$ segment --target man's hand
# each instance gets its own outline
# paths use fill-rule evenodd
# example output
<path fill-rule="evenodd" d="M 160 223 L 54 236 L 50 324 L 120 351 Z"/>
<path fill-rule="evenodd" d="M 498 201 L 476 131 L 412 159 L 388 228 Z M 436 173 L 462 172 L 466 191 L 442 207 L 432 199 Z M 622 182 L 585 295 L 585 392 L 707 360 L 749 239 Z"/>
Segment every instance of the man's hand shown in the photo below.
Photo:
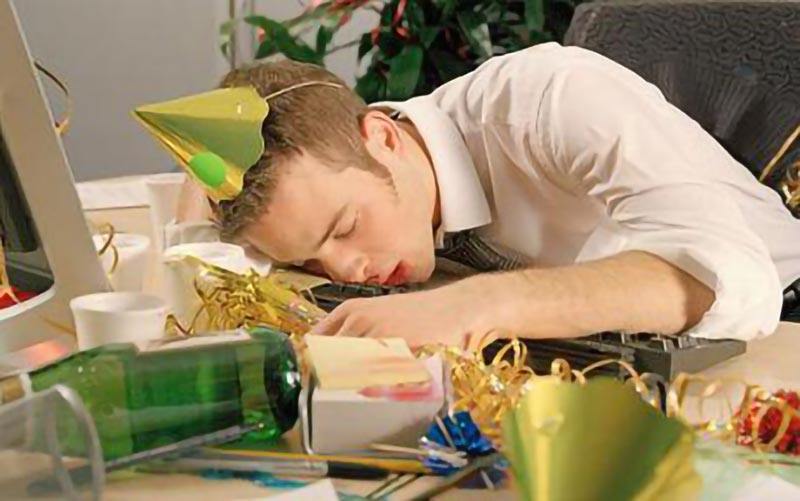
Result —
<path fill-rule="evenodd" d="M 581 336 L 604 331 L 645 332 L 676 334 L 696 324 L 714 301 L 714 292 L 686 273 L 654 255 L 635 251 L 592 262 L 552 269 L 533 269 L 475 276 L 435 290 L 375 298 L 350 300 L 342 304 L 313 330 L 317 334 L 379 337 L 403 337 L 413 346 L 436 343 L 475 348 L 484 335 L 491 333 L 531 338 L 557 338 Z"/>
<path fill-rule="evenodd" d="M 311 334 L 338 335 L 379 338 L 392 337 L 401 337 L 406 339 L 412 347 L 438 343 L 465 347 L 474 347 L 484 333 L 482 317 L 489 313 L 482 304 L 479 290 L 471 286 L 470 281 L 462 281 L 439 289 L 380 297 L 348 300 L 334 310 L 312 330 Z"/>

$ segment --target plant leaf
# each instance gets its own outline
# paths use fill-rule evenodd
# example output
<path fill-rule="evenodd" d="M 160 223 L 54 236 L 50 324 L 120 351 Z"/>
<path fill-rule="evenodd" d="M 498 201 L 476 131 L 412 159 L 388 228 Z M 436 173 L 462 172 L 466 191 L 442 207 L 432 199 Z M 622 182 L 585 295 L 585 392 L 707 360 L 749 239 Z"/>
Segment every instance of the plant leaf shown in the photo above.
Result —
<path fill-rule="evenodd" d="M 357 79 L 355 89 L 356 93 L 364 99 L 368 103 L 374 102 L 383 98 L 384 96 L 386 84 L 383 78 L 373 69 L 369 69 L 365 74 Z"/>
<path fill-rule="evenodd" d="M 463 33 L 466 39 L 479 58 L 487 58 L 491 56 L 492 52 L 492 46 L 491 39 L 488 27 L 483 16 L 475 12 L 469 11 L 458 12 L 457 17 Z"/>
<path fill-rule="evenodd" d="M 271 43 L 283 54 L 287 57 L 297 61 L 318 64 L 322 64 L 322 59 L 315 50 L 310 47 L 297 36 L 293 36 L 283 24 L 263 16 L 249 16 L 245 18 L 245 22 L 263 29 L 265 34 L 264 42 L 262 42 L 262 46 L 267 42 Z M 270 46 L 265 47 L 265 53 L 269 52 Z"/>
<path fill-rule="evenodd" d="M 440 9 L 442 14 L 442 18 L 445 19 L 451 16 L 453 13 L 457 4 L 457 0 L 434 0 L 433 4 Z"/>
<path fill-rule="evenodd" d="M 426 26 L 425 13 L 419 2 L 412 1 L 406 4 L 406 8 L 403 16 L 408 20 L 408 24 L 412 31 L 415 32 Z"/>
<path fill-rule="evenodd" d="M 367 54 L 368 54 L 373 47 L 372 36 L 370 32 L 362 34 L 360 41 L 358 49 L 358 60 L 360 60 Z"/>
<path fill-rule="evenodd" d="M 390 72 L 388 76 L 388 92 L 392 99 L 405 99 L 412 96 L 420 78 L 423 58 L 424 54 L 422 47 L 415 45 L 408 45 L 396 56 L 389 61 L 390 67 Z"/>
<path fill-rule="evenodd" d="M 425 49 L 428 49 L 441 31 L 441 27 L 437 26 L 429 26 L 421 29 L 419 33 L 420 42 Z"/>
<path fill-rule="evenodd" d="M 279 51 L 289 58 L 296 61 L 317 64 L 322 64 L 322 58 L 310 47 L 304 43 L 287 37 L 279 36 L 275 38 Z"/>
<path fill-rule="evenodd" d="M 244 18 L 245 23 L 261 28 L 267 36 L 271 36 L 273 30 L 283 30 L 288 32 L 288 29 L 278 22 L 261 15 L 251 15 Z"/>
<path fill-rule="evenodd" d="M 377 44 L 381 52 L 385 54 L 387 59 L 393 57 L 394 57 L 400 53 L 406 45 L 405 41 L 397 36 L 393 29 L 389 28 L 382 28 L 378 36 Z"/>
<path fill-rule="evenodd" d="M 220 25 L 219 32 L 219 37 L 220 49 L 222 53 L 226 58 L 229 57 L 228 50 L 230 46 L 232 34 L 234 29 L 236 25 L 236 19 L 230 19 Z"/>
<path fill-rule="evenodd" d="M 436 49 L 428 51 L 428 55 L 436 70 L 442 82 L 446 82 L 464 74 L 472 70 L 474 66 L 454 55 L 450 52 Z"/>
<path fill-rule="evenodd" d="M 321 59 L 326 53 L 327 48 L 333 37 L 334 31 L 324 26 L 320 26 L 317 32 L 316 43 L 316 53 Z"/>
<path fill-rule="evenodd" d="M 539 32 L 543 30 L 545 18 L 543 0 L 525 0 L 525 18 L 526 26 L 529 32 Z"/>
<path fill-rule="evenodd" d="M 265 38 L 259 45 L 254 57 L 257 59 L 260 59 L 268 57 L 278 52 L 278 48 L 272 39 Z"/>

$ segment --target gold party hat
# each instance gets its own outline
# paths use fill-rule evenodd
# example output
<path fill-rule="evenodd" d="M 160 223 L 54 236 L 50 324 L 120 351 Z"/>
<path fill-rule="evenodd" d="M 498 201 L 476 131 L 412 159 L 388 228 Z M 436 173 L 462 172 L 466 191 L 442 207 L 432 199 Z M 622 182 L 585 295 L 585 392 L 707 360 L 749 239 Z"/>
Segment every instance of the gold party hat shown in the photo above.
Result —
<path fill-rule="evenodd" d="M 517 408 L 506 416 L 504 423 L 504 450 L 511 464 L 522 499 L 542 501 L 605 499 L 665 500 L 672 499 L 694 499 L 699 495 L 701 481 L 694 469 L 692 460 L 693 446 L 691 429 L 675 419 L 668 418 L 644 402 L 630 387 L 612 379 L 596 378 L 583 385 L 565 382 L 553 377 L 534 378 L 530 387 Z"/>
<path fill-rule="evenodd" d="M 320 81 L 311 81 L 293 85 L 262 98 L 254 87 L 238 87 L 222 89 L 160 103 L 146 105 L 136 108 L 133 114 L 156 139 L 163 146 L 172 153 L 178 162 L 205 190 L 214 201 L 231 200 L 241 192 L 245 172 L 257 163 L 264 153 L 265 146 L 262 134 L 262 126 L 270 111 L 269 100 L 279 95 L 301 87 L 316 85 L 342 87 L 336 83 Z"/>

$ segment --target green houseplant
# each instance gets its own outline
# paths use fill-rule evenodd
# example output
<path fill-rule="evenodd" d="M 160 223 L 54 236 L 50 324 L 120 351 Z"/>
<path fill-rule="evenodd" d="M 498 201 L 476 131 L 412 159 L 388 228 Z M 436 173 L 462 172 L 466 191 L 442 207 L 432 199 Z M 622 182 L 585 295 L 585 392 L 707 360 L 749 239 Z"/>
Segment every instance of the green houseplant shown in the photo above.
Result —
<path fill-rule="evenodd" d="M 404 99 L 431 91 L 441 84 L 472 70 L 491 56 L 515 51 L 528 46 L 547 41 L 561 41 L 569 25 L 574 9 L 583 0 L 339 0 L 317 1 L 308 4 L 306 10 L 297 17 L 281 22 L 260 15 L 247 16 L 244 21 L 259 31 L 256 59 L 268 57 L 278 53 L 295 60 L 323 64 L 326 55 L 352 45 L 358 45 L 358 59 L 367 59 L 366 71 L 357 80 L 356 91 L 368 102 L 389 99 Z M 340 45 L 332 45 L 333 36 L 360 9 L 369 9 L 379 14 L 379 24 L 350 42 Z M 234 20 L 222 26 L 223 52 L 227 47 Z M 311 34 L 314 43 L 306 42 Z"/>

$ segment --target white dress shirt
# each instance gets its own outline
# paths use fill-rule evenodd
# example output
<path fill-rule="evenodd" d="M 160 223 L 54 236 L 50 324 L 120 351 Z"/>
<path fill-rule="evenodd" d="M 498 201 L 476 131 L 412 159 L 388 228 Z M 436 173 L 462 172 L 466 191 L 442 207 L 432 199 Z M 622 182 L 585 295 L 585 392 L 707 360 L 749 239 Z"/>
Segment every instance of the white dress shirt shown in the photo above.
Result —
<path fill-rule="evenodd" d="M 416 126 L 431 155 L 440 192 L 442 223 L 436 238 L 440 246 L 445 233 L 474 228 L 480 237 L 529 257 L 533 266 L 557 266 L 597 259 L 630 250 L 649 251 L 687 272 L 716 292 L 716 302 L 689 334 L 704 337 L 749 339 L 774 332 L 779 319 L 783 289 L 800 276 L 800 223 L 784 208 L 778 195 L 759 182 L 692 119 L 667 102 L 659 90 L 631 71 L 592 51 L 550 43 L 491 59 L 473 72 L 448 83 L 428 95 L 401 102 L 375 103 L 398 111 Z"/>

